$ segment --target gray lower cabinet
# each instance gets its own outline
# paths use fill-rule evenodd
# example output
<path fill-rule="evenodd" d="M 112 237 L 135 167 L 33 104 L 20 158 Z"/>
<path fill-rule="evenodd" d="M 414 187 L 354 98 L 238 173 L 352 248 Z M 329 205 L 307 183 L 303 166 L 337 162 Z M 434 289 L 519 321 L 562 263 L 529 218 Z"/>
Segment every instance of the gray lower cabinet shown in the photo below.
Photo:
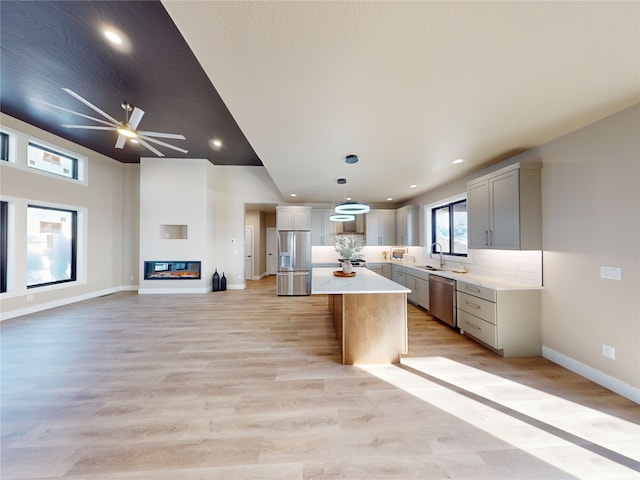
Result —
<path fill-rule="evenodd" d="M 389 263 L 385 263 L 367 262 L 366 266 L 373 271 L 383 276 L 388 279 L 392 280 L 392 265 Z"/>
<path fill-rule="evenodd" d="M 406 287 L 407 285 L 407 280 L 406 267 L 401 265 L 392 264 L 392 281 Z"/>
<path fill-rule="evenodd" d="M 497 353 L 505 357 L 539 356 L 541 352 L 540 303 L 540 289 L 493 289 L 458 280 L 457 285 L 457 323 L 462 333 L 473 338 Z"/>
<path fill-rule="evenodd" d="M 429 308 L 429 288 L 428 273 L 417 271 L 414 269 L 409 269 L 406 274 L 406 287 L 411 289 L 411 293 L 408 294 L 407 299 L 412 303 L 428 310 Z"/>

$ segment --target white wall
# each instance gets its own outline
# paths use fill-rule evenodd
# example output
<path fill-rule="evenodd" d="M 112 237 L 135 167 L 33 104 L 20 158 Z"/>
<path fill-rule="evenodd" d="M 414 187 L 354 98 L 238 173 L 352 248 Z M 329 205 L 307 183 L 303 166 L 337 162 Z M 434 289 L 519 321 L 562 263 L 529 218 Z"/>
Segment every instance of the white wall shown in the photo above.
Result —
<path fill-rule="evenodd" d="M 9 259 L 12 275 L 9 279 L 9 292 L 0 295 L 0 315 L 4 319 L 127 288 L 129 276 L 124 274 L 122 258 L 130 257 L 130 251 L 124 255 L 124 225 L 129 225 L 137 207 L 130 208 L 124 203 L 137 194 L 125 180 L 126 167 L 121 163 L 58 137 L 6 115 L 2 114 L 0 120 L 3 128 L 14 131 L 18 140 L 16 163 L 0 162 L 0 199 L 9 201 L 13 216 L 12 227 L 14 231 Z M 26 276 L 26 250 L 24 242 L 26 227 L 26 206 L 30 203 L 74 209 L 79 211 L 80 234 L 86 240 L 79 246 L 78 281 L 27 290 L 25 286 Z M 26 146 L 29 139 L 41 141 L 85 158 L 87 163 L 86 183 L 76 182 L 36 171 L 26 166 Z M 135 237 L 128 242 L 136 243 Z"/>
<path fill-rule="evenodd" d="M 640 402 L 640 143 L 640 106 L 635 106 L 541 147 L 536 152 L 543 160 L 543 257 L 544 285 L 542 309 L 543 319 L 543 343 L 548 356 L 585 375 L 597 375 L 601 373 L 622 383 L 616 388 L 626 388 L 624 384 L 631 386 L 636 399 Z M 622 269 L 622 281 L 600 279 L 600 266 L 614 266 Z M 601 353 L 603 343 L 616 348 L 615 360 L 604 357 Z"/>
<path fill-rule="evenodd" d="M 140 169 L 140 230 L 139 293 L 203 293 L 209 291 L 214 267 L 212 226 L 216 223 L 211 214 L 214 207 L 212 201 L 213 193 L 209 188 L 210 184 L 209 177 L 214 175 L 212 163 L 205 159 L 154 158 L 141 158 Z M 201 261 L 201 279 L 177 280 L 145 280 L 143 272 L 145 261 Z M 163 238 L 161 230 L 163 225 L 185 225 L 187 230 L 187 238 Z"/>
<path fill-rule="evenodd" d="M 215 166 L 214 170 L 215 192 L 215 219 L 216 225 L 215 242 L 216 246 L 215 259 L 219 271 L 225 271 L 228 283 L 228 288 L 244 288 L 244 242 L 245 220 L 245 204 L 286 204 L 264 167 L 230 166 Z"/>

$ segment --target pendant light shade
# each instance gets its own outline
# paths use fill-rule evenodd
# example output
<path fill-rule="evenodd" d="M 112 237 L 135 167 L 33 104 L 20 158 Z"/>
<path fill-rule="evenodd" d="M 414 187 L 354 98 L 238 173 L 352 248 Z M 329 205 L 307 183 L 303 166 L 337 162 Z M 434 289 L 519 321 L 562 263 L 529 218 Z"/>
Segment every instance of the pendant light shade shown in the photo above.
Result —
<path fill-rule="evenodd" d="M 335 212 L 341 214 L 359 214 L 366 213 L 370 211 L 369 205 L 352 201 L 339 204 L 335 206 Z"/>
<path fill-rule="evenodd" d="M 355 215 L 349 214 L 342 214 L 336 213 L 329 216 L 329 220 L 331 221 L 338 222 L 346 222 L 355 220 Z"/>

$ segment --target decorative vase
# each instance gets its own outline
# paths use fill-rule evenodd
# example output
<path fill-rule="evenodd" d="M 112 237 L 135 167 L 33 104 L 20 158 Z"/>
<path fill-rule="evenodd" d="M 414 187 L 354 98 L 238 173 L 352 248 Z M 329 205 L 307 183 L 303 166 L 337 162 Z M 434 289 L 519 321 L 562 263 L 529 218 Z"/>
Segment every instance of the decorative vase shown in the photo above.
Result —
<path fill-rule="evenodd" d="M 344 274 L 351 274 L 353 271 L 353 267 L 350 261 L 351 260 L 344 260 L 342 263 L 342 270 Z"/>
<path fill-rule="evenodd" d="M 216 267 L 212 280 L 212 291 L 216 292 L 220 290 L 220 277 L 218 273 Z"/>

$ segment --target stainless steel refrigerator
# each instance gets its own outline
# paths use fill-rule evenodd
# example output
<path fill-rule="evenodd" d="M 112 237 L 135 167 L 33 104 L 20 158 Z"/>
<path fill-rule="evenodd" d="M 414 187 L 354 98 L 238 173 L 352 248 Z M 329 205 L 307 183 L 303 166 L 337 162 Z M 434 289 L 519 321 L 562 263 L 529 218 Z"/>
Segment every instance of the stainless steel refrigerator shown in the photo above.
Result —
<path fill-rule="evenodd" d="M 276 284 L 277 295 L 311 295 L 311 231 L 278 231 L 278 260 Z"/>

